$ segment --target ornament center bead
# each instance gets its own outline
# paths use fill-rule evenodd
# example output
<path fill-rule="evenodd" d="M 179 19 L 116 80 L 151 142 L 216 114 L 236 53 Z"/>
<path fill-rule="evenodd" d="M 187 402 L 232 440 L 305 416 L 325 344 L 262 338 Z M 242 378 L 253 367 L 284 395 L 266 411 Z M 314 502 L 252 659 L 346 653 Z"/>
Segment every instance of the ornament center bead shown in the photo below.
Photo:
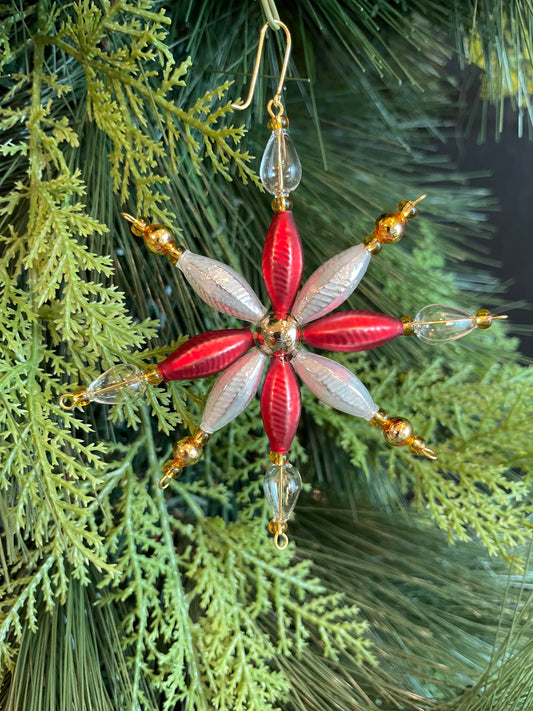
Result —
<path fill-rule="evenodd" d="M 301 337 L 300 329 L 295 319 L 290 315 L 286 318 L 278 318 L 272 314 L 268 314 L 258 324 L 255 338 L 257 345 L 262 352 L 268 355 L 280 351 L 288 355 L 293 353 L 296 349 Z"/>

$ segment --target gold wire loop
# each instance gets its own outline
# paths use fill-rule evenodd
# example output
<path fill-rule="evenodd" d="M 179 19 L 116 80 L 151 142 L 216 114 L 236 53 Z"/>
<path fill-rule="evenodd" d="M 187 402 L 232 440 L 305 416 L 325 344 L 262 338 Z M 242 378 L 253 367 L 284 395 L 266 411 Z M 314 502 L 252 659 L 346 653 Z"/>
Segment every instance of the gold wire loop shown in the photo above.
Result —
<path fill-rule="evenodd" d="M 277 549 L 282 550 L 286 548 L 289 542 L 287 535 L 283 532 L 277 532 L 274 537 L 274 543 Z"/>
<path fill-rule="evenodd" d="M 283 104 L 278 99 L 273 99 L 268 102 L 267 106 L 267 110 L 270 116 L 274 119 L 282 115 L 283 115 L 284 109 Z M 274 112 L 274 108 L 277 109 L 277 113 Z"/>
<path fill-rule="evenodd" d="M 158 488 L 163 490 L 168 488 L 172 480 L 173 476 L 168 474 L 164 474 L 160 479 L 158 483 Z"/>
<path fill-rule="evenodd" d="M 267 21 L 260 31 L 258 47 L 254 65 L 252 75 L 248 97 L 244 103 L 234 103 L 230 106 L 235 110 L 244 110 L 250 106 L 258 77 L 266 32 L 272 26 Z M 286 47 L 279 81 L 274 98 L 274 102 L 281 104 L 281 95 L 288 67 L 290 56 L 292 41 L 290 32 L 287 26 L 282 22 L 276 19 L 275 24 L 284 30 L 286 38 Z"/>
<path fill-rule="evenodd" d="M 86 406 L 90 402 L 87 396 L 86 390 L 82 388 L 69 393 L 65 393 L 60 397 L 59 402 L 61 408 L 66 411 L 70 411 L 74 409 L 77 405 Z"/>
<path fill-rule="evenodd" d="M 435 452 L 432 450 L 426 447 L 424 447 L 421 452 L 421 453 L 429 459 L 433 461 L 437 460 L 438 458 Z"/>

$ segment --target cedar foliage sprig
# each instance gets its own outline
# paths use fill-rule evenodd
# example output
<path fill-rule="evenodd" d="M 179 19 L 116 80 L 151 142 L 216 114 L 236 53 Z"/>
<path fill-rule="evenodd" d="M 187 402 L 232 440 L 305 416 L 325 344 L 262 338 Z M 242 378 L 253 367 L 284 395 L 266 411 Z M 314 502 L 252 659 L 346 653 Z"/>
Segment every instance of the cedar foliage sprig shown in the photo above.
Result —
<path fill-rule="evenodd" d="M 146 704 L 146 678 L 160 691 L 163 709 L 172 709 L 180 699 L 198 711 L 215 702 L 222 708 L 278 709 L 277 699 L 289 689 L 285 675 L 273 672 L 269 663 L 278 653 L 291 655 L 302 652 L 315 634 L 320 639 L 326 656 L 335 659 L 344 652 L 360 662 L 373 660 L 366 634 L 367 624 L 360 619 L 358 608 L 330 590 L 312 575 L 310 560 L 295 564 L 268 545 L 267 535 L 258 535 L 258 522 L 254 512 L 259 487 L 255 478 L 253 500 L 240 498 L 240 514 L 237 522 L 226 525 L 221 518 L 205 518 L 204 510 L 212 500 L 227 508 L 233 498 L 232 488 L 223 482 L 191 485 L 178 482 L 172 483 L 173 509 L 182 515 L 170 516 L 163 493 L 155 486 L 160 471 L 147 411 L 143 410 L 143 439 L 140 448 L 148 453 L 148 463 L 142 478 L 131 466 L 132 454 L 122 472 L 120 499 L 115 508 L 115 525 L 107 533 L 107 545 L 122 576 L 118 586 L 110 575 L 104 579 L 106 605 L 122 605 L 127 610 L 118 626 L 132 680 L 131 693 L 136 703 Z M 250 475 L 249 463 L 255 460 L 256 475 L 262 466 L 257 462 L 254 439 L 246 436 L 245 428 L 237 427 L 235 433 L 246 471 Z M 263 630 L 274 608 L 278 620 L 276 633 L 268 636 Z M 238 466 L 229 479 L 246 476 Z"/>
<path fill-rule="evenodd" d="M 158 174 L 158 165 L 164 155 L 169 158 L 171 171 L 176 171 L 181 162 L 183 141 L 195 171 L 200 172 L 205 152 L 214 171 L 230 179 L 230 166 L 237 167 L 239 176 L 245 183 L 250 179 L 256 181 L 255 175 L 248 165 L 250 155 L 235 147 L 244 134 L 244 127 L 219 125 L 232 110 L 229 101 L 224 105 L 213 106 L 227 95 L 232 82 L 226 82 L 198 98 L 189 109 L 179 106 L 179 89 L 185 85 L 184 78 L 191 63 L 189 58 L 176 67 L 171 53 L 165 42 L 169 20 L 163 10 L 153 12 L 151 0 L 138 1 L 133 6 L 126 2 L 96 3 L 91 0 L 82 0 L 73 4 L 74 16 L 65 18 L 52 42 L 66 54 L 71 56 L 83 67 L 87 88 L 87 110 L 89 116 L 111 141 L 113 148 L 109 156 L 115 192 L 124 203 L 135 189 L 137 214 L 150 214 L 162 219 L 169 219 L 172 215 L 162 207 L 168 195 L 162 192 L 168 177 Z M 158 134 L 153 136 L 153 126 L 158 128 Z M 111 37 L 114 45 L 109 47 Z"/>

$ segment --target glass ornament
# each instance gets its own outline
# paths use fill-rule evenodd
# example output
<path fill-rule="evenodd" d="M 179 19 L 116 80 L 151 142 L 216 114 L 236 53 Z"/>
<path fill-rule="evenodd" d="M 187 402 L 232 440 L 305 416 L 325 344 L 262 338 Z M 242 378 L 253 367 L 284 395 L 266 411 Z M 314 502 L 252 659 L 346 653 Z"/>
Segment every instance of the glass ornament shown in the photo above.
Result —
<path fill-rule="evenodd" d="M 465 310 L 440 304 L 431 304 L 421 309 L 415 317 L 413 325 L 415 334 L 422 340 L 431 344 L 441 344 L 453 341 L 469 333 L 476 328 L 475 316 Z"/>
<path fill-rule="evenodd" d="M 86 396 L 88 400 L 104 404 L 112 404 L 123 403 L 131 399 L 135 399 L 146 391 L 146 382 L 143 371 L 136 366 L 131 364 L 119 364 L 110 368 L 102 374 L 87 387 Z"/>
<path fill-rule="evenodd" d="M 291 138 L 285 129 L 278 129 L 273 131 L 267 143 L 260 165 L 260 177 L 263 187 L 274 196 L 287 196 L 298 187 L 302 174 L 301 163 Z"/>
<path fill-rule="evenodd" d="M 274 520 L 284 522 L 288 520 L 295 507 L 302 485 L 301 477 L 297 469 L 289 463 L 279 465 L 274 464 L 266 473 L 263 486 L 266 500 L 272 511 Z"/>

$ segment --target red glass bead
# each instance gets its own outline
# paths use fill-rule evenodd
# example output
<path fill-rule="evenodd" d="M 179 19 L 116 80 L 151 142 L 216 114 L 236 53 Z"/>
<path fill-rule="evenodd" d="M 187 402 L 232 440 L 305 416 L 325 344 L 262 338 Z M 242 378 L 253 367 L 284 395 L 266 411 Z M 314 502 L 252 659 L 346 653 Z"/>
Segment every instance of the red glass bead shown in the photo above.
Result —
<path fill-rule="evenodd" d="M 159 372 L 165 381 L 194 379 L 206 377 L 224 370 L 250 349 L 255 344 L 250 328 L 211 331 L 195 336 L 183 344 L 158 365 Z"/>
<path fill-rule="evenodd" d="M 376 347 L 394 339 L 404 333 L 404 326 L 401 320 L 382 314 L 365 311 L 346 311 L 325 316 L 304 327 L 303 332 L 303 342 L 317 348 L 334 351 L 354 352 L 368 350 Z"/>
<path fill-rule="evenodd" d="M 262 269 L 266 287 L 272 303 L 272 309 L 276 317 L 283 318 L 289 313 L 301 283 L 303 268 L 303 250 L 297 227 L 291 210 L 274 214 L 265 241 L 262 258 Z"/>
<path fill-rule="evenodd" d="M 269 439 L 272 452 L 288 452 L 294 438 L 301 414 L 301 401 L 299 384 L 293 368 L 289 361 L 282 357 L 273 356 L 264 382 L 261 399 L 261 411 L 265 430 Z"/>

